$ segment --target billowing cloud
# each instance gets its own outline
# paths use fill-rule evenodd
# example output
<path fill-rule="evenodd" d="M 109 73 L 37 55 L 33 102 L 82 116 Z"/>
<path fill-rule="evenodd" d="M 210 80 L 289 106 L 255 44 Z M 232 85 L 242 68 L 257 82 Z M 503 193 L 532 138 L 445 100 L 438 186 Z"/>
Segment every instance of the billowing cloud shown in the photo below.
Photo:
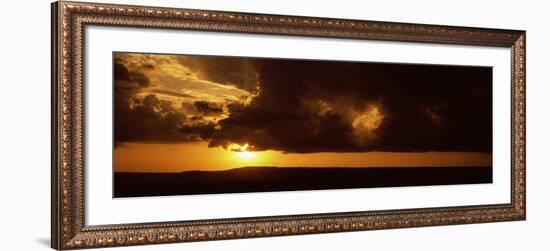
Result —
<path fill-rule="evenodd" d="M 122 146 L 125 142 L 170 143 L 207 140 L 214 129 L 216 122 L 228 116 L 226 106 L 233 103 L 243 103 L 254 95 L 246 88 L 257 89 L 257 78 L 254 66 L 243 60 L 238 66 L 234 66 L 238 59 L 223 60 L 219 61 L 209 57 L 192 57 L 188 58 L 184 56 L 128 53 L 115 53 L 114 58 L 115 118 L 115 147 Z M 222 73 L 214 74 L 214 69 L 224 68 Z"/>
<path fill-rule="evenodd" d="M 177 61 L 182 65 L 197 73 L 198 76 L 203 79 L 211 82 L 238 87 L 240 89 L 250 92 L 254 91 L 259 83 L 259 79 L 258 70 L 261 64 L 261 60 L 258 60 L 236 57 L 204 56 L 178 56 Z"/>
<path fill-rule="evenodd" d="M 191 140 L 185 135 L 178 132 L 179 126 L 184 122 L 186 117 L 183 113 L 176 110 L 171 101 L 161 100 L 155 95 L 151 94 L 141 97 L 137 96 L 141 91 L 151 86 L 150 79 L 142 72 L 137 69 L 128 70 L 128 67 L 116 61 L 114 67 L 115 75 L 115 90 L 114 105 L 115 109 L 114 124 L 115 146 L 119 146 L 124 142 L 142 141 L 151 142 L 172 142 L 184 140 Z"/>
<path fill-rule="evenodd" d="M 223 106 L 205 101 L 195 101 L 194 104 L 195 108 L 200 112 L 206 115 L 215 114 L 219 114 L 223 113 Z"/>
<path fill-rule="evenodd" d="M 133 54 L 123 54 L 118 62 L 122 67 L 115 65 L 115 98 L 122 108 L 115 107 L 115 121 L 125 117 L 125 124 L 115 125 L 115 137 L 118 142 L 132 141 L 183 142 L 193 140 L 208 141 L 210 147 L 228 147 L 233 144 L 248 145 L 249 150 L 274 150 L 291 153 L 388 151 L 397 152 L 442 151 L 472 151 L 491 152 L 492 145 L 492 70 L 486 67 L 442 66 L 272 59 Z"/>
<path fill-rule="evenodd" d="M 490 68 L 391 64 L 357 63 L 316 61 L 265 60 L 260 73 L 261 93 L 249 106 L 229 105 L 231 116 L 219 122 L 222 129 L 210 142 L 210 146 L 227 146 L 232 143 L 243 144 L 247 143 L 257 150 L 275 150 L 298 153 L 315 152 L 412 151 L 477 151 L 490 152 L 492 148 L 492 73 Z"/>

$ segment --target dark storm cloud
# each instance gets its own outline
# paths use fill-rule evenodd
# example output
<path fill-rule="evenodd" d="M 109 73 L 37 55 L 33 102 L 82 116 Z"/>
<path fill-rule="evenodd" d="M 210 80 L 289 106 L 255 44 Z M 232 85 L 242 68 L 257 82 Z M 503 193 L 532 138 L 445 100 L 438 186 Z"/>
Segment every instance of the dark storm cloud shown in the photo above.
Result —
<path fill-rule="evenodd" d="M 264 60 L 260 74 L 261 93 L 249 106 L 233 105 L 229 107 L 230 117 L 219 122 L 222 130 L 213 135 L 210 146 L 226 146 L 231 143 L 249 143 L 257 150 L 278 150 L 286 152 L 301 152 L 412 151 L 491 151 L 492 106 L 492 73 L 490 68 L 366 63 L 277 60 Z M 374 121 L 368 112 L 369 106 L 381 110 L 380 125 L 369 127 Z M 354 121 L 364 113 L 366 127 L 362 131 L 354 127 Z"/>
<path fill-rule="evenodd" d="M 115 139 L 120 142 L 135 142 L 135 141 L 156 143 L 169 142 L 176 142 L 192 140 L 194 139 L 188 135 L 182 134 L 178 130 L 187 117 L 184 114 L 174 109 L 173 105 L 170 101 L 160 100 L 154 95 L 150 94 L 141 99 L 136 97 L 132 101 L 132 107 L 122 106 L 115 111 Z"/>
<path fill-rule="evenodd" d="M 257 71 L 261 62 L 260 60 L 254 60 L 243 58 L 211 56 L 185 56 L 181 57 L 178 57 L 178 62 L 192 70 L 197 71 L 203 79 L 218 83 L 232 85 L 248 91 L 252 91 L 256 88 L 258 80 Z"/>
<path fill-rule="evenodd" d="M 131 72 L 127 69 L 127 67 L 120 63 L 116 62 L 115 61 L 114 68 L 114 75 L 115 81 L 127 81 L 131 83 L 135 83 L 139 86 L 136 87 L 142 88 L 147 87 L 150 85 L 150 81 L 148 77 L 143 74 L 143 73 L 135 71 Z"/>
<path fill-rule="evenodd" d="M 356 152 L 379 151 L 408 152 L 431 151 L 473 151 L 490 152 L 492 148 L 492 69 L 484 67 L 467 67 L 322 61 L 288 60 L 191 56 L 177 57 L 177 63 L 206 82 L 198 81 L 194 84 L 208 85 L 207 80 L 216 84 L 215 93 L 211 89 L 195 87 L 190 95 L 154 87 L 145 73 L 149 70 L 157 70 L 154 65 L 130 70 L 122 63 L 115 61 L 115 143 L 134 142 L 147 142 L 170 143 L 193 141 L 208 141 L 210 147 L 227 147 L 232 143 L 249 145 L 252 150 L 276 150 L 295 153 L 324 152 Z M 256 96 L 249 102 L 223 101 L 224 96 L 236 91 L 246 90 Z M 190 100 L 179 104 L 158 98 L 165 95 Z M 219 86 L 230 85 L 240 89 L 225 89 Z M 203 99 L 215 94 L 217 99 Z M 175 82 L 174 91 L 180 86 Z"/>
<path fill-rule="evenodd" d="M 155 143 L 191 141 L 197 140 L 195 135 L 190 135 L 181 133 L 180 128 L 186 118 L 185 114 L 175 109 L 171 101 L 161 100 L 154 94 L 150 94 L 143 97 L 135 96 L 141 91 L 151 85 L 149 78 L 143 73 L 136 70 L 130 71 L 123 63 L 115 62 L 114 67 L 115 94 L 114 97 L 114 129 L 115 147 L 120 147 L 125 142 L 148 142 Z M 168 93 L 163 92 L 162 94 L 168 95 Z"/>
<path fill-rule="evenodd" d="M 258 80 L 255 63 L 244 59 L 231 58 L 193 57 L 170 55 L 138 54 L 132 53 L 116 53 L 114 63 L 114 126 L 115 148 L 129 142 L 154 143 L 175 143 L 204 140 L 212 134 L 215 129 L 215 121 L 226 116 L 224 112 L 224 106 L 231 102 L 239 102 L 243 96 L 250 95 L 245 89 L 256 89 Z"/>
<path fill-rule="evenodd" d="M 215 133 L 210 143 L 210 147 L 221 146 L 227 147 L 231 143 L 235 143 L 242 144 L 249 143 L 254 150 L 278 150 L 286 152 L 329 152 L 360 151 L 353 139 L 353 129 L 345 119 L 340 115 L 336 113 L 328 112 L 320 116 L 309 113 L 276 110 L 261 108 L 237 107 L 233 107 L 230 117 L 220 122 L 222 130 Z"/>
<path fill-rule="evenodd" d="M 197 110 L 198 111 L 206 115 L 215 114 L 221 114 L 223 111 L 223 107 L 214 103 L 209 102 L 205 101 L 196 101 L 195 100 L 194 105 Z"/>
<path fill-rule="evenodd" d="M 202 140 L 211 138 L 215 131 L 216 124 L 212 122 L 203 122 L 205 123 L 200 123 L 192 125 L 186 125 L 180 126 L 178 130 L 182 134 L 187 135 L 191 139 Z"/>

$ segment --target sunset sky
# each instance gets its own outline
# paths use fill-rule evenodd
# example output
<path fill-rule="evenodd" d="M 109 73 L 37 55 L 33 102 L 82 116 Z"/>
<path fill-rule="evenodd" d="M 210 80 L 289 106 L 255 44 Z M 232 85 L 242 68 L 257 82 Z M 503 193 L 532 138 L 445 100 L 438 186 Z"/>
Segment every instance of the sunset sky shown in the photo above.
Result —
<path fill-rule="evenodd" d="M 248 166 L 307 167 L 374 167 L 423 166 L 491 166 L 492 134 L 492 69 L 485 67 L 467 67 L 276 59 L 122 53 L 114 53 L 114 143 L 114 164 L 116 172 L 178 172 L 190 170 L 220 170 Z"/>

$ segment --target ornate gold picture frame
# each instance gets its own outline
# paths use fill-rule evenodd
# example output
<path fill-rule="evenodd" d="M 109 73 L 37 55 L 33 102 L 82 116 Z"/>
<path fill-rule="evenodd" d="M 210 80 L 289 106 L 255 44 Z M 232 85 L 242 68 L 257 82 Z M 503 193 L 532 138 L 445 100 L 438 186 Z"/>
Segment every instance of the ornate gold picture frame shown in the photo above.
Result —
<path fill-rule="evenodd" d="M 243 238 L 400 228 L 522 220 L 526 220 L 525 147 L 526 113 L 525 104 L 525 31 L 368 21 L 226 12 L 134 6 L 69 2 L 54 2 L 52 6 L 52 205 L 52 248 L 60 250 L 65 249 L 88 248 Z M 322 39 L 328 38 L 416 43 L 462 45 L 509 48 L 511 56 L 511 119 L 510 203 L 466 206 L 415 208 L 404 208 L 392 210 L 358 211 L 272 216 L 216 219 L 103 225 L 86 225 L 86 211 L 92 210 L 85 202 L 86 169 L 93 167 L 84 166 L 84 159 L 94 157 L 85 155 L 86 142 L 85 135 L 85 76 L 84 29 L 89 26 L 106 26 L 159 29 L 294 36 Z"/>

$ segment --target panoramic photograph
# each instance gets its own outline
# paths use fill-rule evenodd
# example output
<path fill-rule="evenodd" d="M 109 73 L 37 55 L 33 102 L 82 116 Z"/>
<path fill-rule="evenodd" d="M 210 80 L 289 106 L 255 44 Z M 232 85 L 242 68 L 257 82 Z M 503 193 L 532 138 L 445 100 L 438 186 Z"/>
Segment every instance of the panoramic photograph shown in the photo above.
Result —
<path fill-rule="evenodd" d="M 492 67 L 412 64 L 322 60 L 266 58 L 113 52 L 113 115 L 113 197 L 118 198 L 130 197 L 341 189 L 492 183 Z"/>

